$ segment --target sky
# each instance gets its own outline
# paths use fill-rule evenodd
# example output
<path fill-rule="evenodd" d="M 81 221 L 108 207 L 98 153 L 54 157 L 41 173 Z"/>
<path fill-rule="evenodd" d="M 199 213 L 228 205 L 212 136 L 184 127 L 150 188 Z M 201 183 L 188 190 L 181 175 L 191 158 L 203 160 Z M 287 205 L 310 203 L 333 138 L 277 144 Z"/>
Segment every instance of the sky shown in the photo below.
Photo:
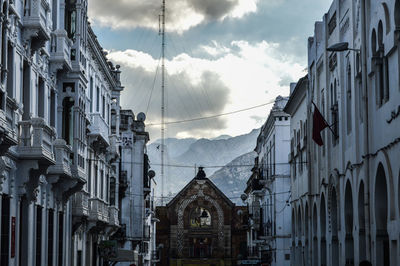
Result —
<path fill-rule="evenodd" d="M 179 121 L 228 113 L 272 102 L 279 95 L 288 96 L 290 84 L 307 74 L 307 38 L 313 35 L 315 21 L 319 21 L 328 10 L 332 0 L 166 0 L 165 97 L 166 108 L 165 115 L 165 122 Z M 124 89 L 121 99 L 122 108 L 132 109 L 134 113 L 144 112 L 147 117 L 146 122 L 150 137 L 154 141 L 160 137 L 161 106 L 161 37 L 159 33 L 159 17 L 161 13 L 162 0 L 89 0 L 89 17 L 93 29 L 111 61 L 121 66 Z M 272 104 L 257 108 L 219 117 L 191 122 L 171 124 L 166 124 L 166 137 L 187 138 L 212 138 L 224 134 L 235 136 L 247 133 L 255 128 L 259 128 L 266 121 Z"/>

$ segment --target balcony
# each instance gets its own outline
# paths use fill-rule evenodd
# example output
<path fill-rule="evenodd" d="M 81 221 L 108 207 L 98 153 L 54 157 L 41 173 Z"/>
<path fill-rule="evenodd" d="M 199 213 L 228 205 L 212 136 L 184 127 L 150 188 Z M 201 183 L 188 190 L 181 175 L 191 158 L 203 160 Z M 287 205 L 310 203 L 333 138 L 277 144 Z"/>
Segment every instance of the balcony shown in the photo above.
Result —
<path fill-rule="evenodd" d="M 47 23 L 48 19 L 47 18 L 50 11 L 50 7 L 48 1 L 38 0 L 26 0 L 24 8 L 24 13 L 22 18 L 23 30 L 23 37 L 24 41 L 31 41 L 31 50 L 32 54 L 36 51 L 45 46 L 46 41 L 50 40 L 50 29 Z"/>
<path fill-rule="evenodd" d="M 55 136 L 55 130 L 47 125 L 43 118 L 33 118 L 30 120 L 24 121 L 20 121 L 19 124 L 20 130 L 19 143 L 17 147 L 17 151 L 20 159 L 29 160 L 37 160 L 41 163 L 49 165 L 53 165 L 56 163 L 54 158 L 53 149 L 53 143 Z"/>
<path fill-rule="evenodd" d="M 92 114 L 91 115 L 91 119 L 89 127 L 89 135 L 88 133 L 90 145 L 91 144 L 98 152 L 106 152 L 107 147 L 111 146 L 110 145 L 109 134 L 109 128 L 107 124 L 103 118 L 102 118 L 100 113 L 94 113 Z"/>
<path fill-rule="evenodd" d="M 119 211 L 117 207 L 115 206 L 109 206 L 109 226 L 118 227 L 119 227 L 119 220 L 118 215 Z"/>
<path fill-rule="evenodd" d="M 67 33 L 64 29 L 59 29 L 52 32 L 51 45 L 50 54 L 51 72 L 55 72 L 65 67 L 67 70 L 71 70 L 71 51 L 72 41 L 68 38 Z"/>
<path fill-rule="evenodd" d="M 38 189 L 40 177 L 47 174 L 48 167 L 56 163 L 53 152 L 53 143 L 55 134 L 54 129 L 48 126 L 43 118 L 33 118 L 30 120 L 19 122 L 19 143 L 16 149 L 20 163 L 20 164 L 17 170 L 18 181 L 18 186 L 21 190 L 19 193 L 26 194 L 29 200 L 36 201 L 38 194 Z"/>
<path fill-rule="evenodd" d="M 92 198 L 90 199 L 89 200 L 89 221 L 109 223 L 109 211 L 108 206 L 105 202 L 100 199 L 96 198 Z"/>
<path fill-rule="evenodd" d="M 53 144 L 55 153 L 55 157 L 56 161 L 55 165 L 50 166 L 48 172 L 51 176 L 52 174 L 56 175 L 60 175 L 62 176 L 71 177 L 72 176 L 71 171 L 70 164 L 71 166 L 70 158 L 71 150 L 70 146 L 67 145 L 65 140 L 61 139 L 56 139 Z"/>
<path fill-rule="evenodd" d="M 47 177 L 48 181 L 52 184 L 53 190 L 58 200 L 66 203 L 71 195 L 75 192 L 75 187 L 78 185 L 80 191 L 79 181 L 73 178 L 71 171 L 71 164 L 70 159 L 71 149 L 69 145 L 67 145 L 65 140 L 61 139 L 55 140 L 53 145 L 54 147 L 56 163 L 48 168 L 48 172 Z"/>
<path fill-rule="evenodd" d="M 14 125 L 14 113 L 15 109 L 13 108 L 8 104 L 7 103 L 7 107 L 6 111 L 2 110 L 0 110 L 0 140 L 1 138 L 0 145 L 0 155 L 4 155 L 11 146 L 14 146 L 18 144 L 17 130 L 16 129 Z"/>
<path fill-rule="evenodd" d="M 118 140 L 118 136 L 114 135 L 110 135 L 109 138 L 110 145 L 108 148 L 108 154 L 107 156 L 109 161 L 114 161 L 120 157 L 119 146 Z"/>
<path fill-rule="evenodd" d="M 89 215 L 89 195 L 88 193 L 84 191 L 80 191 L 80 192 L 75 193 L 72 200 L 72 215 L 76 217 L 88 217 Z"/>

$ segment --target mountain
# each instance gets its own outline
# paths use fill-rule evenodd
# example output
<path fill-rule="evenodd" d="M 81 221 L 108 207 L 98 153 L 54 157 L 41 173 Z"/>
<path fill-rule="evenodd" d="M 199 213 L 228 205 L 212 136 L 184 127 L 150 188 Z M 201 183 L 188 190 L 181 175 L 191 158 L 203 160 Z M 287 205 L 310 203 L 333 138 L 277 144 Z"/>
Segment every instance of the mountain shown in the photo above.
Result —
<path fill-rule="evenodd" d="M 251 170 L 253 166 L 257 153 L 253 151 L 242 155 L 236 158 L 229 163 L 225 166 L 217 171 L 209 177 L 217 186 L 222 191 L 235 203 L 238 205 L 243 205 L 242 201 L 240 197 L 246 187 L 246 183 L 249 178 L 251 174 Z"/>
<path fill-rule="evenodd" d="M 256 144 L 256 140 L 259 133 L 259 129 L 255 129 L 247 134 L 234 137 L 223 135 L 214 139 L 182 139 L 170 138 L 165 140 L 164 159 L 164 195 L 170 194 L 174 194 L 184 187 L 195 175 L 197 171 L 196 167 L 204 165 L 207 176 L 212 176 L 214 172 L 219 170 L 236 159 L 241 160 L 250 160 L 250 155 L 239 158 L 242 156 L 252 152 Z M 160 139 L 147 146 L 147 151 L 149 156 L 151 168 L 156 172 L 156 194 L 160 197 L 162 184 L 160 179 L 161 169 L 160 165 L 161 161 L 161 156 Z M 239 190 L 238 185 L 244 183 L 236 182 L 235 178 L 239 179 L 244 178 L 240 170 L 231 169 L 229 178 L 235 190 Z M 254 163 L 254 158 L 251 162 L 246 161 L 246 165 Z M 223 189 L 229 196 L 231 192 Z M 236 178 L 235 174 L 239 175 Z"/>
<path fill-rule="evenodd" d="M 232 138 L 230 135 L 222 135 L 215 138 L 212 138 L 212 140 L 222 140 Z"/>

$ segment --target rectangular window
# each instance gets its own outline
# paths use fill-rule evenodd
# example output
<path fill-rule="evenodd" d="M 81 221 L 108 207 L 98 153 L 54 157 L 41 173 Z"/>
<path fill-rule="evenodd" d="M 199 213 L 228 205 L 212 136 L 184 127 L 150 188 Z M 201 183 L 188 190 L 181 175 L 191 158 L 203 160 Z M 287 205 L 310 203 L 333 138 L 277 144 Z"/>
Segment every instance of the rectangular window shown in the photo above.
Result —
<path fill-rule="evenodd" d="M 97 87 L 96 92 L 96 112 L 99 112 L 100 110 L 99 111 L 100 107 L 100 89 L 101 88 Z"/>
<path fill-rule="evenodd" d="M 23 86 L 22 92 L 23 112 L 23 120 L 29 120 L 30 118 L 31 95 L 31 80 L 30 82 L 31 76 L 31 68 L 27 61 L 24 61 L 23 66 L 23 83 L 22 88 Z"/>
<path fill-rule="evenodd" d="M 105 194 L 106 198 L 106 202 L 109 202 L 110 201 L 109 188 L 110 184 L 109 179 L 109 175 L 107 175 L 106 178 L 106 185 L 105 183 L 106 187 L 106 196 Z"/>
<path fill-rule="evenodd" d="M 101 177 L 100 184 L 100 198 L 104 200 L 105 199 L 104 196 L 104 171 L 102 170 L 100 170 L 100 179 Z"/>
<path fill-rule="evenodd" d="M 82 266 L 82 252 L 83 251 L 79 250 L 77 252 L 77 261 L 76 265 L 78 266 Z"/>
<path fill-rule="evenodd" d="M 106 107 L 105 100 L 105 96 L 103 96 L 102 99 L 102 116 L 105 120 L 105 108 L 106 110 L 105 105 Z"/>
<path fill-rule="evenodd" d="M 91 166 L 92 168 L 92 166 L 90 158 L 88 160 L 87 158 L 87 163 L 88 171 L 87 176 L 88 174 L 87 190 L 90 195 L 91 191 L 91 186 L 92 184 L 91 185 L 92 176 L 91 178 L 92 172 Z"/>
<path fill-rule="evenodd" d="M 93 79 L 94 78 L 90 77 L 89 90 L 90 88 L 89 94 L 90 92 L 90 112 L 93 112 L 93 101 L 94 103 L 93 94 Z"/>
<path fill-rule="evenodd" d="M 38 117 L 45 118 L 45 97 L 45 85 L 44 81 L 42 77 L 39 77 L 38 86 L 38 98 L 37 103 L 38 101 Z"/>
<path fill-rule="evenodd" d="M 9 43 L 8 46 L 8 57 L 7 64 L 8 64 L 7 68 L 8 72 L 7 77 L 7 91 L 8 97 L 13 98 L 15 97 L 14 87 L 15 77 L 15 73 L 14 69 L 15 69 L 14 53 L 14 49 Z"/>
<path fill-rule="evenodd" d="M 9 265 L 9 248 L 10 244 L 9 243 L 10 221 L 10 200 L 8 196 L 6 195 L 2 195 L 1 198 L 1 240 L 0 244 L 1 250 L 1 265 Z"/>
<path fill-rule="evenodd" d="M 36 206 L 36 216 L 37 214 L 36 221 L 36 261 L 36 265 L 41 265 L 42 241 L 42 207 L 40 206 Z"/>
<path fill-rule="evenodd" d="M 58 235 L 58 266 L 63 266 L 63 248 L 64 240 L 63 236 L 64 230 L 64 213 L 60 211 L 58 216 L 59 218 L 58 224 L 59 222 Z"/>
<path fill-rule="evenodd" d="M 19 214 L 19 259 L 20 265 L 27 265 L 28 263 L 28 259 L 26 255 L 27 253 L 28 255 L 28 242 L 25 240 L 28 239 L 28 228 L 25 223 L 28 221 L 29 213 L 29 203 L 26 197 L 24 195 L 21 200 Z"/>
<path fill-rule="evenodd" d="M 94 193 L 95 197 L 96 197 L 100 196 L 98 194 L 98 168 L 96 164 L 95 163 L 94 170 L 94 176 L 95 180 L 94 184 L 95 188 L 94 189 Z"/>
<path fill-rule="evenodd" d="M 48 214 L 49 215 L 48 220 L 48 252 L 47 250 L 48 260 L 47 265 L 49 266 L 53 266 L 54 250 L 54 211 L 53 209 L 49 209 Z"/>
<path fill-rule="evenodd" d="M 57 28 L 57 16 L 58 8 L 57 4 L 58 0 L 53 0 L 52 3 L 52 22 L 53 30 L 56 30 Z"/>
<path fill-rule="evenodd" d="M 350 134 L 352 130 L 352 102 L 351 104 L 352 98 L 352 88 L 351 84 L 352 80 L 351 71 L 351 67 L 352 66 L 348 65 L 347 72 L 347 82 L 346 87 L 347 85 L 346 92 L 346 108 L 347 114 L 346 118 L 347 126 L 347 134 Z"/>

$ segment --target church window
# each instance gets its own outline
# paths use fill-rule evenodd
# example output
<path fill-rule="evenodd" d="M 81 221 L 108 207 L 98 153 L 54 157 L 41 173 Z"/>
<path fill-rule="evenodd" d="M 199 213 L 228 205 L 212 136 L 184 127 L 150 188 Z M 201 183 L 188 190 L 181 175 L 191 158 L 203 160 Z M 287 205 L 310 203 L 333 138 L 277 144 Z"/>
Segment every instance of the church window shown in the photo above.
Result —
<path fill-rule="evenodd" d="M 197 207 L 191 212 L 190 219 L 190 227 L 195 228 L 210 227 L 211 225 L 211 215 L 209 211 L 202 207 Z"/>

